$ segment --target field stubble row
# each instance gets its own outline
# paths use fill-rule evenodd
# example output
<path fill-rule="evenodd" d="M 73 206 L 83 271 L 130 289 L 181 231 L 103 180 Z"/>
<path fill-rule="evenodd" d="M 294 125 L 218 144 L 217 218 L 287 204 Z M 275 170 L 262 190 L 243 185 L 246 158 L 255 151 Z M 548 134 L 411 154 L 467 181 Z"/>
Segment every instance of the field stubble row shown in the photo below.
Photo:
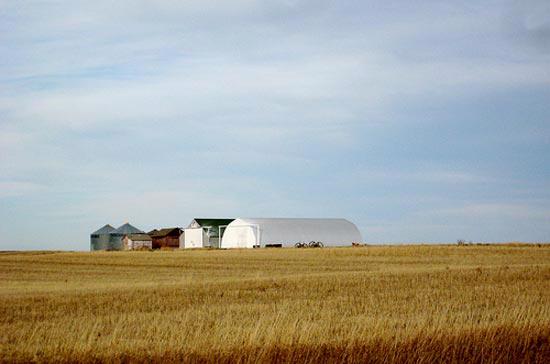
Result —
<path fill-rule="evenodd" d="M 273 361 L 316 362 L 321 360 L 339 362 L 428 362 L 432 361 L 479 362 L 544 362 L 550 360 L 550 247 L 503 247 L 401 246 L 307 250 L 285 249 L 206 251 L 21 254 L 0 254 L 0 353 L 3 361 L 101 361 L 124 362 L 140 361 L 239 362 Z"/>

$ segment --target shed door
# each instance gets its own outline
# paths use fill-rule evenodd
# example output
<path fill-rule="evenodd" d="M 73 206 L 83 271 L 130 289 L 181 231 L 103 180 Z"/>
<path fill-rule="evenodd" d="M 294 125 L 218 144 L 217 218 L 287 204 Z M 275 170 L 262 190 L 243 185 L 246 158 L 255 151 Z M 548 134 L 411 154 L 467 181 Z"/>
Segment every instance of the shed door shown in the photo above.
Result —
<path fill-rule="evenodd" d="M 202 228 L 188 228 L 190 229 L 185 229 L 185 248 L 201 248 L 205 245 L 203 245 L 203 241 L 204 233 Z"/>

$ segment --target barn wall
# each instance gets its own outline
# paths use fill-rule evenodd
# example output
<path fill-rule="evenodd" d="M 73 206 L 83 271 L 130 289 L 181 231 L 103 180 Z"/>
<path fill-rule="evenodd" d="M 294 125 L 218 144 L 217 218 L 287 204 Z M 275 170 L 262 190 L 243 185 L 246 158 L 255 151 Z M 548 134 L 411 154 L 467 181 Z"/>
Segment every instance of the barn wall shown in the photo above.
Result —
<path fill-rule="evenodd" d="M 132 241 L 133 250 L 138 249 L 145 247 L 151 249 L 152 249 L 152 242 L 150 241 Z"/>
<path fill-rule="evenodd" d="M 156 250 L 157 249 L 164 247 L 178 248 L 180 244 L 179 237 L 175 236 L 167 236 L 165 237 L 152 237 L 153 241 L 153 246 Z"/>
<path fill-rule="evenodd" d="M 145 241 L 137 240 L 137 241 L 130 239 L 126 236 L 123 240 L 123 249 L 128 250 L 132 250 L 139 249 L 143 247 L 148 247 L 146 248 L 152 249 L 152 242 L 150 241 Z"/>

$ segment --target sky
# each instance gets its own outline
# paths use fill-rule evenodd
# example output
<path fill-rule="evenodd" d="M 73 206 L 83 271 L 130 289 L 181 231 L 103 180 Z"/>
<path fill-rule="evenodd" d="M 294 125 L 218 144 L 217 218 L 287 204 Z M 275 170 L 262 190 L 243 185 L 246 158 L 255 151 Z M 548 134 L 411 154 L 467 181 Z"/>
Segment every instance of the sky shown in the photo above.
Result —
<path fill-rule="evenodd" d="M 118 226 L 128 221 L 143 230 L 172 226 L 185 227 L 193 217 L 344 217 L 357 224 L 366 243 L 386 243 L 480 241 L 550 241 L 550 4 L 547 0 L 497 1 L 427 1 L 230 0 L 0 1 L 0 250 L 29 249 L 88 250 L 90 233 L 107 223 Z"/>

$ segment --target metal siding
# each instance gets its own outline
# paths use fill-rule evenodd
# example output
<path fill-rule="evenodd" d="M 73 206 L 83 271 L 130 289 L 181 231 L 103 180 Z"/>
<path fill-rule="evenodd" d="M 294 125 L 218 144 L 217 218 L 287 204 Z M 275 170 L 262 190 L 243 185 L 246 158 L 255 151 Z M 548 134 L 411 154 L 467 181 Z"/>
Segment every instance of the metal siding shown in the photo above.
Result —
<path fill-rule="evenodd" d="M 123 246 L 122 242 L 123 234 L 115 233 L 111 234 L 110 233 L 109 243 L 107 249 L 108 250 L 122 250 Z"/>
<path fill-rule="evenodd" d="M 103 235 L 99 235 L 99 237 L 95 238 L 96 237 L 91 237 L 91 251 L 105 250 L 107 249 L 109 245 L 110 235 L 108 234 L 101 234 Z"/>

